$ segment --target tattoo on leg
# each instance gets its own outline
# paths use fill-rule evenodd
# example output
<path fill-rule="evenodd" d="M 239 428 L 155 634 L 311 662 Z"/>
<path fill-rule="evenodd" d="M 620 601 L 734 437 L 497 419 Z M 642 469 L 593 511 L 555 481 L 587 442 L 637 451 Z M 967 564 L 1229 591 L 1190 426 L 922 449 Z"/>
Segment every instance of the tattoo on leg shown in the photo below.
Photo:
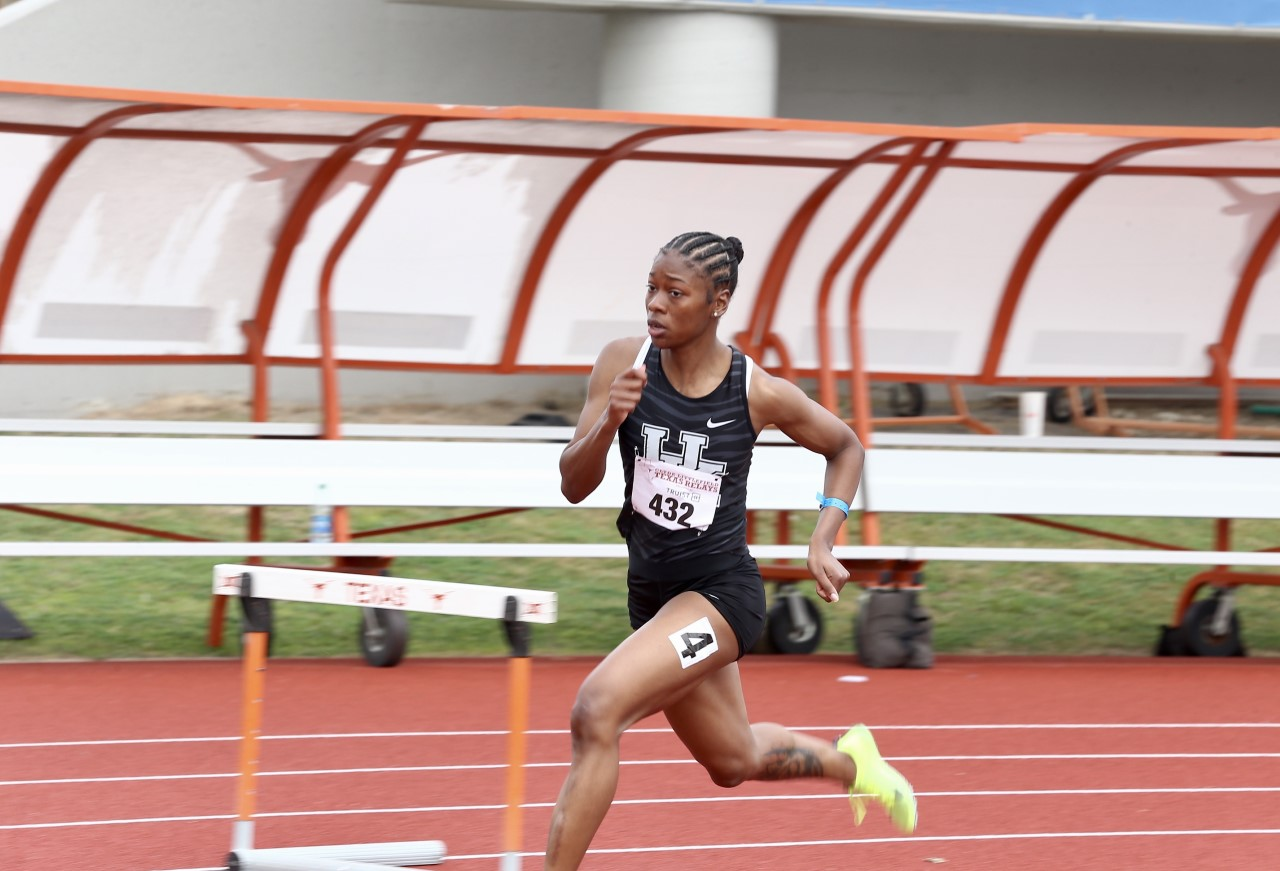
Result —
<path fill-rule="evenodd" d="M 764 754 L 761 780 L 781 780 L 808 777 L 823 777 L 823 768 L 816 755 L 811 751 L 794 747 L 778 747 L 770 750 Z"/>

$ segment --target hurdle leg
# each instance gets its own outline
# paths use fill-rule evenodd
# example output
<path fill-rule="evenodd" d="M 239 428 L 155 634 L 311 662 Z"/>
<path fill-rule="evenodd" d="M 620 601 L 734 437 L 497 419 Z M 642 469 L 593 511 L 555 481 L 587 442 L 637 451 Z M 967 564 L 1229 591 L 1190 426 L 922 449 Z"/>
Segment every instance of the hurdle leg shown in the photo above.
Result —
<path fill-rule="evenodd" d="M 212 597 L 206 643 L 209 648 L 221 648 L 226 606 L 226 597 L 218 595 Z"/>
<path fill-rule="evenodd" d="M 268 632 L 252 631 L 245 634 L 245 649 L 243 663 L 242 724 L 239 773 L 237 791 L 237 818 L 233 827 L 232 852 L 252 849 L 254 837 L 254 825 L 253 816 L 256 804 L 256 777 L 259 761 L 259 739 L 261 732 L 265 682 L 266 656 Z"/>
<path fill-rule="evenodd" d="M 521 855 L 523 840 L 522 809 L 529 695 L 530 660 L 528 656 L 514 656 L 510 659 L 509 676 L 509 730 L 507 746 L 508 765 L 506 783 L 506 804 L 504 831 L 504 852 L 499 871 L 519 871 L 521 864 Z"/>
<path fill-rule="evenodd" d="M 530 639 L 529 624 L 519 621 L 520 605 L 516 596 L 507 596 L 504 608 L 504 629 L 511 651 L 509 670 L 509 728 L 507 746 L 506 808 L 504 820 L 503 854 L 499 867 L 500 871 L 520 871 L 523 840 L 522 811 L 531 662 L 529 655 Z"/>

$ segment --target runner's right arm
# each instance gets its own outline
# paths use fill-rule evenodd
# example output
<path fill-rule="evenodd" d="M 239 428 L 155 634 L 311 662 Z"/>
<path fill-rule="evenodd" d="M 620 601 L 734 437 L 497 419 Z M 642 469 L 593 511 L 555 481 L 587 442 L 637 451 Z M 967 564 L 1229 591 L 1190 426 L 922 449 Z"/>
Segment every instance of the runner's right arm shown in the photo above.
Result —
<path fill-rule="evenodd" d="M 638 403 L 647 380 L 643 365 L 632 368 L 643 338 L 613 340 L 602 350 L 593 368 L 588 387 L 588 394 L 573 437 L 561 456 L 559 466 L 562 479 L 561 492 L 572 503 L 577 503 L 594 491 L 604 478 L 608 455 L 618 429 Z"/>

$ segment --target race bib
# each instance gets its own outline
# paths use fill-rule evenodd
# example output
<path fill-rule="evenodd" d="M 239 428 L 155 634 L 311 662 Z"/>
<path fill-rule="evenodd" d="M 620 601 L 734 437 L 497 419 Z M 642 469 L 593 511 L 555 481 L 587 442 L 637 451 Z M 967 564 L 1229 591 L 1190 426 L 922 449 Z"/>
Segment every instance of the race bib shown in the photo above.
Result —
<path fill-rule="evenodd" d="M 651 461 L 637 455 L 635 459 L 631 504 L 635 514 L 670 530 L 693 529 L 704 530 L 712 523 L 719 503 L 721 480 L 719 476 L 658 461 Z"/>

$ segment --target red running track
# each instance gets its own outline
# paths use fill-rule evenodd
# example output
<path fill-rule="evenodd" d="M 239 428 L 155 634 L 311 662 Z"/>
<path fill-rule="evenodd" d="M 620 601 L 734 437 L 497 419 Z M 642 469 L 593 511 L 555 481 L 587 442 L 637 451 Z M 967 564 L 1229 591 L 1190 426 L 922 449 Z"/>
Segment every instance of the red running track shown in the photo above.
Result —
<path fill-rule="evenodd" d="M 823 782 L 803 781 L 717 789 L 656 717 L 625 737 L 619 795 L 583 868 L 658 871 L 777 869 L 1118 869 L 1280 868 L 1280 662 L 1263 660 L 941 658 L 930 671 L 868 670 L 846 657 L 749 657 L 741 666 L 752 716 L 832 737 L 854 721 L 872 724 L 883 751 L 918 790 L 921 823 L 916 836 L 901 837 L 875 807 L 856 829 L 846 800 Z M 241 673 L 236 661 L 0 664 L 0 868 L 36 871 L 167 871 L 223 868 L 234 818 Z M 417 660 L 373 670 L 358 661 L 272 661 L 267 670 L 256 847 L 440 839 L 449 847 L 444 869 L 497 869 L 502 835 L 507 665 L 503 660 Z M 534 659 L 525 811 L 525 869 L 540 868 L 545 827 L 570 754 L 565 727 L 573 696 L 592 661 Z"/>

